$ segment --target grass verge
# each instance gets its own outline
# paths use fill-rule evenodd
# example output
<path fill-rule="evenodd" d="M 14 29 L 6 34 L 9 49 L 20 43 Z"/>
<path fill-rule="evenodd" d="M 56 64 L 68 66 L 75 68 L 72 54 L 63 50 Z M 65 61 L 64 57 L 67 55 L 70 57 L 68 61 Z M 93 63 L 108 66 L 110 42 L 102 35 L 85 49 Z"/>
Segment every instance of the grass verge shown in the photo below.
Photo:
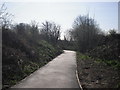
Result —
<path fill-rule="evenodd" d="M 77 53 L 77 64 L 78 74 L 81 84 L 84 90 L 84 88 L 119 88 L 120 86 L 120 76 L 119 78 L 120 65 L 119 67 L 120 63 L 116 60 L 115 61 L 111 60 L 106 60 L 96 59 L 86 55 L 82 54 L 78 52 Z"/>

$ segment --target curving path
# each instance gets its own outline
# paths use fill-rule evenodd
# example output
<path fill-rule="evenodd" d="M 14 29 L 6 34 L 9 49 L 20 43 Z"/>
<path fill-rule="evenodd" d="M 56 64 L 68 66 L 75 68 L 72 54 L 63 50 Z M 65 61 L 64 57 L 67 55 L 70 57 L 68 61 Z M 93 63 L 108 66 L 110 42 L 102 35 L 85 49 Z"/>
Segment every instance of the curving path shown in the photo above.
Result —
<path fill-rule="evenodd" d="M 38 70 L 34 72 L 34 73 L 27 77 L 23 80 L 21 81 L 16 85 L 10 88 L 79 88 L 79 87 L 76 76 L 76 53 L 73 51 L 64 50 L 64 53 L 60 55 L 41 68 Z"/>

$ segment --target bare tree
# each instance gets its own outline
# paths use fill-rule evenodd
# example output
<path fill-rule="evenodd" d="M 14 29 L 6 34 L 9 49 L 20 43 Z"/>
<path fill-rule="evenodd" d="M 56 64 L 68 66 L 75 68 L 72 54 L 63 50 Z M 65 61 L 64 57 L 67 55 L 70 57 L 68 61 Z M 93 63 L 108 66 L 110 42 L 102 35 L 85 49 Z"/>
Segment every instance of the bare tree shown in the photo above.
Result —
<path fill-rule="evenodd" d="M 58 39 L 60 39 L 60 26 L 54 23 L 55 22 L 50 22 L 46 21 L 45 23 L 42 23 L 42 27 L 40 31 L 40 32 L 44 39 L 48 41 L 53 43 L 57 43 Z"/>
<path fill-rule="evenodd" d="M 100 30 L 97 24 L 94 19 L 90 18 L 88 14 L 87 16 L 78 16 L 75 20 L 73 24 L 73 30 L 71 32 L 72 35 L 71 35 L 78 44 L 79 48 L 79 49 L 81 52 L 85 52 L 87 50 L 91 49 L 97 45 L 98 35 L 100 32 Z"/>
<path fill-rule="evenodd" d="M 38 26 L 38 22 L 34 21 L 31 21 L 31 31 L 30 29 L 32 36 L 33 40 L 35 40 L 39 38 L 39 31 Z"/>
<path fill-rule="evenodd" d="M 67 41 L 71 41 L 72 39 L 72 42 L 74 38 L 72 37 L 73 33 L 72 35 L 72 29 L 69 29 L 65 31 L 65 33 L 64 37 Z"/>
<path fill-rule="evenodd" d="M 112 35 L 116 34 L 117 33 L 115 29 L 111 29 L 110 31 L 109 29 L 109 34 Z"/>
<path fill-rule="evenodd" d="M 5 3 L 3 4 L 2 5 L 0 9 L 0 28 L 5 29 L 10 27 L 12 21 L 11 17 L 14 15 L 8 13 L 7 11 L 7 7 L 5 7 Z"/>

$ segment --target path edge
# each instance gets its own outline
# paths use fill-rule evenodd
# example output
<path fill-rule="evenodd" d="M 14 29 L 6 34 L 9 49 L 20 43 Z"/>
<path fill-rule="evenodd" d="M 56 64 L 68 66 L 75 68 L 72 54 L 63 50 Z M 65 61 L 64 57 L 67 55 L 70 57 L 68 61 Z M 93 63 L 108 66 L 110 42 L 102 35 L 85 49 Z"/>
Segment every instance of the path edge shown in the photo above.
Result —
<path fill-rule="evenodd" d="M 78 75 L 78 71 L 76 69 L 76 76 L 78 84 L 81 90 L 83 90 L 83 89 L 80 82 Z"/>
<path fill-rule="evenodd" d="M 83 89 L 78 76 L 78 72 L 77 68 L 78 70 L 77 65 L 77 54 L 76 57 L 76 72 L 75 72 L 76 74 L 76 78 L 79 86 L 81 90 L 83 90 Z"/>
<path fill-rule="evenodd" d="M 11 86 L 10 89 L 13 89 L 14 88 L 19 84 L 24 81 L 28 78 L 30 77 L 35 73 L 36 73 L 44 67 L 48 65 L 54 60 L 56 60 L 54 59 L 65 53 L 66 52 L 62 51 L 64 52 L 54 58 L 46 64 L 36 70 L 32 73 L 21 80 L 16 83 L 16 84 Z M 1 90 L 1 89 L 0 88 L 0 90 Z"/>

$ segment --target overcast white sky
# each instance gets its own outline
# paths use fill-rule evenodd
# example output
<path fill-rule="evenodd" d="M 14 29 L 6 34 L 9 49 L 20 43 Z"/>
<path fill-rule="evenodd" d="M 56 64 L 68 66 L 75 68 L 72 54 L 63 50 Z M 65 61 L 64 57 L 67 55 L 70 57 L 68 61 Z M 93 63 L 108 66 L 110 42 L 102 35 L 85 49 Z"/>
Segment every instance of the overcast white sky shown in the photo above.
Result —
<path fill-rule="evenodd" d="M 103 30 L 108 31 L 110 29 L 118 29 L 118 3 L 116 2 L 6 2 L 6 7 L 9 9 L 7 10 L 10 14 L 11 12 L 14 16 L 13 20 L 15 24 L 16 23 L 20 23 L 21 22 L 26 23 L 30 23 L 32 19 L 40 23 L 45 21 L 45 20 L 49 21 L 53 21 L 60 25 L 63 32 L 68 29 L 72 27 L 73 22 L 76 17 L 80 15 L 86 15 L 89 11 L 90 16 L 95 18 L 95 19 L 99 25 L 99 27 Z M 62 32 L 62 36 L 63 38 L 63 34 Z"/>

